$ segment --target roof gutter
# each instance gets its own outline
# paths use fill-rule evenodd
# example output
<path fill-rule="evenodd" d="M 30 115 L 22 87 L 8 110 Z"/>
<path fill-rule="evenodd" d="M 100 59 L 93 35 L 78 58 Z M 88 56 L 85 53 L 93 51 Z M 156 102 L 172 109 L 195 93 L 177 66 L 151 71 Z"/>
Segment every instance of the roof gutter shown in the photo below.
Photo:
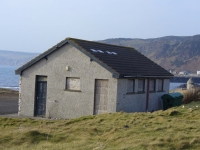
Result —
<path fill-rule="evenodd" d="M 121 78 L 172 78 L 174 76 L 142 76 L 139 75 L 135 76 L 121 76 Z"/>

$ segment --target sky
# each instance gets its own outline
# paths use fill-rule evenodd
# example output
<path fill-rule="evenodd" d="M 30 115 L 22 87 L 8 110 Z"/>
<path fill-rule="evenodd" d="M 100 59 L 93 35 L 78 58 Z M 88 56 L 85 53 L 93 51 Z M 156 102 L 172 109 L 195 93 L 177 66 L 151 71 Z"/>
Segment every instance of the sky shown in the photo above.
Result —
<path fill-rule="evenodd" d="M 77 38 L 87 40 L 102 40 L 112 38 L 141 38 L 143 39 L 160 37 L 172 35 L 177 36 L 192 36 L 200 33 L 200 0 L 0 0 L 0 50 L 42 53 L 58 43 L 68 37 Z"/>

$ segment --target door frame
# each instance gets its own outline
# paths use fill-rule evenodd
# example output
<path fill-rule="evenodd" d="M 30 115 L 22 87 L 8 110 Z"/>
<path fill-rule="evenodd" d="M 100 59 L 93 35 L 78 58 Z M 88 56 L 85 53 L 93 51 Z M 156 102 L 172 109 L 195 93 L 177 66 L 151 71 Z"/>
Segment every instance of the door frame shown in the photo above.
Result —
<path fill-rule="evenodd" d="M 45 107 L 45 111 L 44 115 L 36 115 L 37 100 L 37 93 L 38 95 L 37 88 L 38 82 L 46 82 L 47 85 L 47 82 L 47 76 L 43 75 L 36 75 L 35 80 L 35 90 L 34 103 L 34 111 L 33 109 L 34 116 L 46 116 L 46 109 L 47 95 L 47 86 L 46 87 L 46 94 Z M 38 81 L 39 76 L 40 77 L 45 77 L 46 79 L 46 81 Z"/>
<path fill-rule="evenodd" d="M 108 82 L 108 90 L 109 90 L 109 79 L 96 79 L 94 80 L 94 105 L 93 105 L 93 115 L 98 115 L 98 114 L 95 114 L 95 105 L 96 103 L 95 103 L 95 98 L 96 98 L 96 82 L 97 82 L 97 80 L 104 80 Z M 109 102 L 107 101 L 107 103 Z M 107 104 L 108 107 L 108 104 Z M 108 92 L 109 92 L 109 91 Z M 108 95 L 107 95 L 108 96 Z M 109 98 L 109 97 L 108 97 Z"/>

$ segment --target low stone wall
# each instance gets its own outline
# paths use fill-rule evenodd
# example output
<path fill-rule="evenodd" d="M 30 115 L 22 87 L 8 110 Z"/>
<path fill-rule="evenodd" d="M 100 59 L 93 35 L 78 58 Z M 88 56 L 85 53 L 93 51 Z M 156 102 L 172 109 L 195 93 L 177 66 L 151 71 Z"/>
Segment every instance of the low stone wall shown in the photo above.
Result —
<path fill-rule="evenodd" d="M 193 83 L 200 83 L 200 77 L 190 77 L 191 76 L 185 77 L 186 76 L 182 77 L 174 77 L 170 79 L 170 82 L 183 83 L 187 83 L 187 81 L 191 78 L 193 78 L 191 79 L 195 82 Z"/>

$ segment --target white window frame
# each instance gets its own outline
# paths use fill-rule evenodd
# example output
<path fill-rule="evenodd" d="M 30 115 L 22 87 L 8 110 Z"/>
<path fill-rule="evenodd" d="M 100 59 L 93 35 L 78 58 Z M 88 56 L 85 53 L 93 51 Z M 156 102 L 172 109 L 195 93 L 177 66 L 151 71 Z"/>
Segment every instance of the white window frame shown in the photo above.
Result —
<path fill-rule="evenodd" d="M 134 94 L 135 92 L 135 81 L 136 83 L 135 79 L 128 79 L 127 82 L 127 94 Z M 129 84 L 130 84 L 130 85 L 129 86 Z M 132 84 L 132 85 L 131 86 L 131 84 Z"/>

